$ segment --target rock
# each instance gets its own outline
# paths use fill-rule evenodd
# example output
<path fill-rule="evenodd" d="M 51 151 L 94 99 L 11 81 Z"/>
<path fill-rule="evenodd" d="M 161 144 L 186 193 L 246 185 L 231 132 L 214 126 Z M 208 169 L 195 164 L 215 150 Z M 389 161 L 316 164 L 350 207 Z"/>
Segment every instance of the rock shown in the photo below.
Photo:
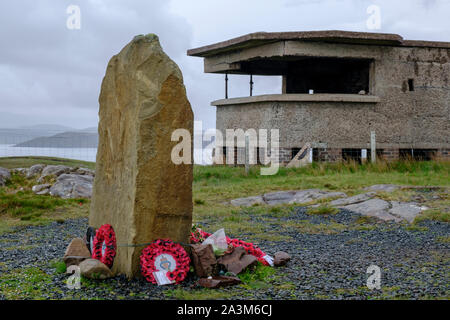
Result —
<path fill-rule="evenodd" d="M 429 209 L 426 207 L 418 206 L 417 203 L 409 202 L 411 203 L 405 203 L 394 201 L 392 201 L 391 204 L 392 207 L 389 211 L 390 214 L 401 218 L 405 220 L 410 223 L 412 223 L 417 215 L 418 215 L 423 211 Z"/>
<path fill-rule="evenodd" d="M 283 191 L 268 193 L 261 196 L 257 196 L 242 198 L 231 200 L 231 204 L 237 206 L 251 206 L 255 204 L 265 204 L 272 205 L 283 204 L 287 203 L 291 204 L 295 203 L 302 204 L 321 199 L 332 198 L 346 197 L 347 195 L 342 192 L 330 192 L 324 191 L 317 189 L 306 189 L 308 190 L 288 191 Z"/>
<path fill-rule="evenodd" d="M 345 193 L 341 192 L 329 192 L 317 189 L 308 189 L 306 190 L 302 190 L 295 192 L 292 199 L 288 202 L 291 203 L 295 203 L 302 204 L 310 202 L 317 200 L 333 198 L 345 197 L 347 196 Z"/>
<path fill-rule="evenodd" d="M 29 179 L 41 174 L 42 170 L 46 167 L 45 166 L 44 164 L 37 164 L 32 166 L 28 169 L 27 176 L 25 176 Z"/>
<path fill-rule="evenodd" d="M 213 276 L 215 277 L 207 278 L 202 278 L 198 280 L 197 284 L 206 288 L 216 288 L 228 286 L 241 283 L 241 281 L 239 278 L 230 276 Z"/>
<path fill-rule="evenodd" d="M 369 192 L 367 193 L 359 194 L 351 197 L 338 199 L 334 200 L 329 203 L 332 206 L 343 206 L 351 204 L 359 203 L 365 201 L 366 201 L 374 197 L 377 194 L 374 192 Z"/>
<path fill-rule="evenodd" d="M 38 195 L 44 195 L 49 193 L 50 191 L 51 184 L 42 184 L 40 185 L 36 185 L 32 187 L 32 192 Z"/>
<path fill-rule="evenodd" d="M 87 168 L 79 168 L 75 170 L 74 173 L 80 175 L 86 175 L 95 176 L 95 171 Z"/>
<path fill-rule="evenodd" d="M 267 204 L 272 205 L 287 203 L 289 203 L 292 199 L 296 191 L 281 191 L 279 192 L 275 192 L 264 194 L 263 197 L 264 200 Z"/>
<path fill-rule="evenodd" d="M 24 175 L 26 176 L 28 172 L 28 168 L 15 168 L 11 170 L 11 173 L 19 174 Z"/>
<path fill-rule="evenodd" d="M 96 259 L 91 259 L 91 258 L 83 261 L 79 264 L 80 270 L 81 275 L 87 278 L 94 279 L 98 279 L 102 280 L 105 279 L 110 278 L 114 275 L 113 274 L 109 268 L 104 264 L 98 260 Z"/>
<path fill-rule="evenodd" d="M 106 223 L 111 224 L 115 230 L 118 241 L 129 244 L 147 243 L 159 238 L 168 238 L 174 241 L 188 243 L 192 221 L 193 202 L 192 197 L 192 164 L 191 141 L 187 146 L 189 150 L 184 150 L 183 155 L 187 157 L 186 162 L 177 164 L 172 161 L 172 150 L 182 141 L 172 141 L 172 135 L 176 129 L 182 129 L 193 138 L 193 113 L 187 97 L 181 72 L 176 64 L 162 51 L 157 35 L 136 36 L 120 53 L 110 59 L 101 88 L 99 118 L 99 137 L 94 188 L 89 219 L 89 225 L 97 228 Z M 140 264 L 139 260 L 143 247 L 119 247 L 114 263 L 114 271 L 132 278 L 140 275 Z"/>
<path fill-rule="evenodd" d="M 72 198 L 91 198 L 94 178 L 92 176 L 86 175 L 67 174 L 63 174 L 58 177 L 56 182 L 50 189 L 50 195 L 60 197 L 65 199 Z"/>
<path fill-rule="evenodd" d="M 392 220 L 397 222 L 402 220 L 401 219 L 388 213 L 390 206 L 389 202 L 379 199 L 371 199 L 360 203 L 348 205 L 341 208 L 343 208 L 355 212 L 362 215 L 367 216 L 375 217 L 384 221 L 390 221 Z"/>
<path fill-rule="evenodd" d="M 63 259 L 63 260 L 68 268 L 71 265 L 78 265 L 83 261 L 91 258 L 91 255 L 83 239 L 79 238 L 74 238 L 71 242 L 66 249 Z"/>
<path fill-rule="evenodd" d="M 9 180 L 11 177 L 10 171 L 8 169 L 0 167 L 0 186 L 4 186 L 7 180 Z"/>
<path fill-rule="evenodd" d="M 235 206 L 243 206 L 248 207 L 252 206 L 256 204 L 265 204 L 264 200 L 263 200 L 262 196 L 254 196 L 252 197 L 240 198 L 232 200 L 231 199 L 231 204 Z"/>
<path fill-rule="evenodd" d="M 364 190 L 372 191 L 379 192 L 377 191 L 385 192 L 389 193 L 394 191 L 400 188 L 400 186 L 391 184 L 377 184 L 379 185 L 374 185 L 364 188 Z"/>
<path fill-rule="evenodd" d="M 247 269 L 248 267 L 256 265 L 258 261 L 256 257 L 252 255 L 247 254 L 243 247 L 237 247 L 230 253 L 225 254 L 216 261 L 225 267 L 227 271 L 231 272 L 237 275 Z"/>
<path fill-rule="evenodd" d="M 65 173 L 69 173 L 71 170 L 71 168 L 67 166 L 61 165 L 47 165 L 42 171 L 41 176 L 38 180 L 39 183 L 43 182 L 45 177 L 52 176 L 58 177 L 63 174 Z"/>
<path fill-rule="evenodd" d="M 286 264 L 287 264 L 288 261 L 290 261 L 291 257 L 288 253 L 281 251 L 279 251 L 274 254 L 274 266 L 282 266 Z"/>
<path fill-rule="evenodd" d="M 191 250 L 192 260 L 197 276 L 202 277 L 207 277 L 212 275 L 217 262 L 212 245 L 210 244 L 206 245 L 200 244 L 191 245 Z"/>

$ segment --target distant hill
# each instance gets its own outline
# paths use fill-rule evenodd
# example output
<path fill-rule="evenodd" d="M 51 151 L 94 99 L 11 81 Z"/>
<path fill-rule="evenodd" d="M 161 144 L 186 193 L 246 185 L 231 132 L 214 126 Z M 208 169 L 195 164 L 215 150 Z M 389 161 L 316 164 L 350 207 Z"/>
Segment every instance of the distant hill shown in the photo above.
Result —
<path fill-rule="evenodd" d="M 16 144 L 15 147 L 23 147 L 56 148 L 96 148 L 98 145 L 98 137 L 97 130 L 94 132 L 81 130 L 79 131 L 73 131 L 65 132 L 45 137 L 39 137 L 26 141 Z"/>
<path fill-rule="evenodd" d="M 22 126 L 17 128 L 19 129 L 32 130 L 36 130 L 47 131 L 57 133 L 55 132 L 60 132 L 75 131 L 76 129 L 69 127 L 60 125 L 52 124 L 37 124 L 39 125 L 27 126 Z"/>
<path fill-rule="evenodd" d="M 87 128 L 79 130 L 77 130 L 83 132 L 98 133 L 98 128 L 96 127 L 90 127 L 88 128 Z"/>
<path fill-rule="evenodd" d="M 29 140 L 40 137 L 46 137 L 61 133 L 68 130 L 54 129 L 48 128 L 47 129 L 43 128 L 0 128 L 0 144 L 11 145 L 22 143 Z"/>

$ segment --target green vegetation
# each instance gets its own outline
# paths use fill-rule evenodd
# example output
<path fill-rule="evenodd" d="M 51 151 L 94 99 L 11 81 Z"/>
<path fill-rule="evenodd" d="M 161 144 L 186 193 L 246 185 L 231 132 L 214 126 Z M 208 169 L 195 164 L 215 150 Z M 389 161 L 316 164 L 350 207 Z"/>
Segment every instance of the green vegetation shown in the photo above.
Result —
<path fill-rule="evenodd" d="M 274 268 L 262 265 L 263 264 L 258 263 L 258 265 L 254 268 L 249 269 L 242 273 L 238 275 L 238 276 L 242 282 L 242 286 L 248 289 L 258 289 L 267 288 L 271 286 L 271 282 L 276 279 L 273 277 L 276 273 L 276 270 Z"/>
<path fill-rule="evenodd" d="M 445 212 L 435 209 L 430 209 L 432 210 L 427 210 L 425 211 L 420 215 L 415 218 L 414 223 L 416 224 L 422 221 L 427 220 L 432 220 L 446 222 L 450 222 L 450 212 Z M 448 209 L 449 211 L 450 207 L 447 207 L 447 211 Z"/>
<path fill-rule="evenodd" d="M 194 181 L 193 185 L 194 203 L 194 223 L 208 223 L 212 231 L 223 226 L 230 235 L 251 234 L 249 240 L 289 241 L 290 238 L 270 231 L 270 223 L 278 223 L 277 218 L 289 216 L 295 205 L 283 205 L 271 207 L 264 205 L 256 205 L 250 208 L 234 208 L 229 205 L 229 200 L 241 197 L 257 195 L 273 191 L 315 188 L 332 191 L 342 191 L 351 196 L 363 192 L 363 188 L 370 185 L 388 183 L 405 185 L 449 187 L 450 183 L 449 175 L 450 169 L 450 162 L 439 161 L 425 162 L 401 161 L 390 163 L 380 161 L 376 164 L 336 163 L 317 163 L 301 168 L 281 168 L 275 176 L 260 176 L 260 167 L 252 167 L 247 176 L 243 167 L 215 166 L 194 166 Z M 67 200 L 35 195 L 31 192 L 31 187 L 37 182 L 18 175 L 14 175 L 6 187 L 0 189 L 0 233 L 10 230 L 11 226 L 42 223 L 61 220 L 88 215 L 89 200 Z M 36 163 L 61 164 L 94 168 L 94 163 L 63 159 L 40 157 L 0 158 L 0 166 L 9 168 L 28 167 Z M 448 191 L 444 189 L 439 193 L 441 197 L 425 202 L 430 209 L 416 219 L 416 223 L 429 219 L 449 222 L 450 201 Z M 341 226 L 332 222 L 326 225 L 313 225 L 302 222 L 290 226 L 299 230 L 312 233 L 325 232 L 340 232 Z M 309 214 L 320 214 L 332 216 L 335 210 L 326 204 L 332 199 L 313 201 L 321 206 L 307 210 Z M 380 195 L 386 199 L 403 201 L 409 199 L 416 191 L 412 189 L 407 189 Z M 247 223 L 252 216 L 265 214 L 260 223 Z M 360 229 L 369 228 L 370 221 L 361 221 Z"/>
<path fill-rule="evenodd" d="M 324 206 L 318 206 L 320 207 L 316 207 L 308 208 L 307 213 L 307 214 L 314 215 L 333 215 L 338 213 L 339 211 L 338 209 L 334 207 Z"/>
<path fill-rule="evenodd" d="M 242 282 L 239 286 L 241 290 L 239 290 L 239 296 L 245 296 L 251 300 L 255 290 L 266 290 L 270 288 L 272 289 L 291 290 L 296 287 L 291 283 L 279 283 L 280 272 L 273 268 L 264 266 L 258 262 L 258 265 L 238 275 Z M 221 289 L 210 289 L 204 288 L 192 289 L 176 288 L 174 289 L 170 289 L 164 292 L 165 296 L 168 298 L 184 300 L 201 300 L 224 299 L 231 299 L 234 297 L 232 292 Z"/>
<path fill-rule="evenodd" d="M 29 267 L 29 268 L 11 270 L 10 272 L 1 274 L 0 279 L 0 291 L 8 300 L 23 299 L 45 299 L 42 293 L 51 283 L 51 276 L 45 273 L 45 272 L 38 268 Z"/>
<path fill-rule="evenodd" d="M 59 158 L 55 157 L 33 156 L 28 156 L 24 157 L 4 157 L 0 158 L 0 167 L 9 168 L 7 169 L 18 168 L 27 168 L 31 166 L 36 164 L 55 165 L 64 165 L 72 167 L 83 167 L 91 169 L 95 169 L 95 163 L 91 162 L 69 159 Z"/>
<path fill-rule="evenodd" d="M 32 186 L 37 184 L 36 180 L 32 179 L 26 179 L 23 175 L 17 174 L 12 174 L 11 179 L 7 182 L 5 187 L 0 188 L 0 218 L 2 223 L 0 225 L 0 234 L 10 231 L 12 227 L 26 225 L 35 225 L 47 223 L 53 221 L 63 221 L 69 218 L 83 217 L 87 215 L 89 200 L 85 199 L 64 199 L 43 195 L 36 195 L 31 190 Z"/>
<path fill-rule="evenodd" d="M 67 269 L 66 264 L 63 262 L 65 261 L 57 260 L 50 263 L 51 267 L 52 267 L 56 270 L 54 271 L 58 274 L 61 274 L 66 273 Z"/>
<path fill-rule="evenodd" d="M 194 220 L 200 223 L 207 220 L 225 217 L 232 215 L 228 201 L 235 198 L 258 195 L 269 192 L 277 191 L 316 188 L 332 191 L 342 191 L 351 196 L 363 192 L 363 188 L 375 184 L 391 184 L 425 186 L 440 186 L 445 187 L 450 185 L 450 162 L 440 161 L 424 162 L 402 161 L 387 163 L 381 161 L 375 164 L 368 163 L 361 165 L 354 163 L 314 163 L 309 166 L 301 168 L 281 168 L 275 176 L 260 176 L 260 168 L 256 166 L 252 168 L 247 176 L 243 167 L 215 166 L 194 166 L 194 181 L 193 188 L 195 199 L 202 199 L 202 205 L 194 204 Z M 395 192 L 391 197 L 400 201 L 404 195 L 408 196 L 414 192 L 408 189 Z M 256 205 L 256 211 L 251 211 L 247 208 L 243 209 L 247 214 L 257 214 L 258 209 L 266 213 L 269 209 L 263 205 Z M 434 207 L 439 207 L 439 212 L 445 212 L 450 206 L 442 204 L 445 199 L 434 202 Z M 315 202 L 325 206 L 330 199 Z M 443 192 L 444 196 L 449 192 Z"/>
<path fill-rule="evenodd" d="M 379 227 L 372 217 L 360 217 L 353 223 L 347 225 L 335 222 L 337 210 L 329 206 L 329 199 L 312 202 L 320 205 L 307 210 L 307 214 L 324 216 L 323 223 L 313 223 L 308 220 L 290 219 L 296 205 L 290 204 L 272 206 L 260 205 L 239 208 L 230 206 L 229 199 L 262 194 L 267 192 L 313 188 L 346 192 L 349 196 L 363 192 L 363 188 L 375 184 L 390 183 L 403 185 L 432 186 L 441 186 L 442 190 L 435 190 L 431 193 L 427 188 L 398 190 L 392 193 L 382 193 L 381 197 L 388 200 L 409 201 L 413 197 L 421 196 L 423 204 L 430 208 L 417 218 L 413 225 L 404 224 L 405 229 L 414 232 L 426 232 L 427 228 L 418 223 L 427 219 L 449 222 L 450 202 L 448 191 L 450 162 L 402 162 L 387 164 L 382 162 L 375 165 L 370 164 L 358 165 L 354 163 L 344 164 L 331 164 L 317 163 L 305 168 L 291 169 L 281 168 L 278 174 L 273 176 L 260 176 L 258 167 L 253 167 L 247 177 L 243 167 L 209 166 L 194 166 L 194 222 L 207 225 L 206 231 L 212 232 L 224 227 L 227 235 L 256 243 L 263 241 L 294 241 L 291 237 L 280 231 L 279 227 L 307 234 L 338 234 L 347 230 L 360 230 L 371 232 Z M 13 226 L 47 223 L 51 221 L 63 221 L 68 218 L 87 217 L 90 200 L 76 199 L 62 199 L 49 196 L 39 196 L 32 193 L 31 188 L 37 180 L 29 180 L 18 174 L 14 174 L 5 186 L 0 188 L 0 233 L 9 231 Z M 258 291 L 262 292 L 279 290 L 288 291 L 294 290 L 297 285 L 285 281 L 282 268 L 276 269 L 259 265 L 239 275 L 242 285 L 216 290 L 202 288 L 164 287 L 164 296 L 173 299 L 232 299 L 237 295 L 252 299 Z M 36 267 L 19 268 L 0 274 L 0 292 L 6 299 L 39 299 L 51 296 L 54 290 L 62 290 L 49 285 L 53 276 Z M 408 297 L 400 296 L 397 287 L 384 287 L 378 292 L 369 292 L 366 287 L 337 289 L 335 294 L 347 296 L 361 295 L 371 299 L 403 299 Z M 114 281 L 99 281 L 81 278 L 82 287 L 116 296 Z M 0 166 L 11 168 L 26 167 L 36 163 L 45 163 L 42 158 L 0 158 Z M 65 264 L 59 260 L 49 262 L 55 274 L 62 274 L 66 272 Z M 47 158 L 51 163 L 94 168 L 94 164 L 89 165 Z M 15 249 L 26 250 L 33 247 L 26 243 L 18 247 L 5 245 L 4 250 Z M 67 293 L 65 298 L 82 299 L 87 298 L 75 291 Z M 438 243 L 449 243 L 448 235 L 435 238 Z M 146 291 L 128 294 L 137 298 L 146 298 Z M 347 245 L 358 243 L 359 239 L 355 238 L 346 241 Z M 317 294 L 315 298 L 329 298 L 328 296 Z M 0 262 L 0 271 L 6 266 Z M 118 299 L 127 298 L 119 295 Z M 293 291 L 292 298 L 296 298 Z"/>

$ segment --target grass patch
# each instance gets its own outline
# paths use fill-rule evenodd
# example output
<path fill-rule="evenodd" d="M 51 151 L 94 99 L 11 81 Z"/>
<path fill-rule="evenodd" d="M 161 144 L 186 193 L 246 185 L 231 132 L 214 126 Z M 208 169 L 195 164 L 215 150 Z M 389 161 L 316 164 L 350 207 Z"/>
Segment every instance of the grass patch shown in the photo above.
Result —
<path fill-rule="evenodd" d="M 276 274 L 276 270 L 274 268 L 263 265 L 259 263 L 255 268 L 249 269 L 242 273 L 238 275 L 238 276 L 242 282 L 242 286 L 248 289 L 262 289 L 271 287 L 271 283 L 274 279 L 274 275 Z"/>
<path fill-rule="evenodd" d="M 446 244 L 450 243 L 450 236 L 438 236 L 436 239 L 437 242 L 444 243 L 448 243 Z"/>
<path fill-rule="evenodd" d="M 324 206 L 320 206 L 318 207 L 311 207 L 307 209 L 307 214 L 312 215 L 334 215 L 338 213 L 339 211 L 340 210 L 334 207 Z"/>
<path fill-rule="evenodd" d="M 444 212 L 439 210 L 433 209 L 429 209 L 431 210 L 426 210 L 416 217 L 413 223 L 415 225 L 425 220 L 432 220 L 444 222 L 450 222 L 450 212 Z"/>
<path fill-rule="evenodd" d="M 405 229 L 409 231 L 425 232 L 429 230 L 429 228 L 427 227 L 421 226 L 414 224 L 412 224 L 405 227 Z"/>
<path fill-rule="evenodd" d="M 11 179 L 7 181 L 6 186 L 0 189 L 0 218 L 2 223 L 0 225 L 0 234 L 10 232 L 13 227 L 29 225 L 38 225 L 47 223 L 51 221 L 63 221 L 69 218 L 84 217 L 88 215 L 89 200 L 85 199 L 64 199 L 47 195 L 36 195 L 31 191 L 32 186 L 37 184 L 36 179 L 26 179 L 22 174 L 11 174 Z"/>
<path fill-rule="evenodd" d="M 199 205 L 204 205 L 205 203 L 205 201 L 200 199 L 195 199 L 194 202 L 194 204 Z"/>
<path fill-rule="evenodd" d="M 0 275 L 0 290 L 7 300 L 30 299 L 44 299 L 43 291 L 51 284 L 51 276 L 47 274 L 39 268 L 31 267 L 29 268 L 11 270 L 10 272 Z"/>
<path fill-rule="evenodd" d="M 63 261 L 57 260 L 58 261 L 54 261 L 49 265 L 56 270 L 54 271 L 58 274 L 62 274 L 66 273 L 67 269 L 66 265 Z"/>
<path fill-rule="evenodd" d="M 28 156 L 24 157 L 0 157 L 0 166 L 8 169 L 19 168 L 27 168 L 32 166 L 36 164 L 55 165 L 65 165 L 71 167 L 83 167 L 91 169 L 95 169 L 95 162 L 90 162 L 70 159 L 54 157 L 34 156 Z"/>

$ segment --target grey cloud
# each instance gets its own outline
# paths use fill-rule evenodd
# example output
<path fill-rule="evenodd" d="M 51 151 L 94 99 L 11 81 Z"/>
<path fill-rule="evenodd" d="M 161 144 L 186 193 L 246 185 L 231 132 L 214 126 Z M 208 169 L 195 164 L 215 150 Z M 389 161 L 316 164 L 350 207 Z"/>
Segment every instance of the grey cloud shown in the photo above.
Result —
<path fill-rule="evenodd" d="M 17 114 L 16 123 L 20 126 L 23 115 L 36 112 L 35 121 L 46 122 L 49 117 L 56 120 L 54 116 L 61 113 L 68 115 L 60 118 L 60 123 L 77 127 L 86 126 L 73 121 L 82 118 L 78 113 L 85 114 L 89 126 L 96 125 L 97 119 L 92 117 L 92 110 L 97 114 L 100 85 L 109 59 L 137 34 L 152 33 L 158 34 L 167 53 L 174 59 L 182 58 L 191 40 L 190 27 L 182 17 L 177 17 L 169 12 L 167 1 L 161 0 L 146 1 L 142 0 L 130 2 L 115 0 L 93 1 L 66 1 L 35 0 L 31 1 L 4 1 L 0 3 L 0 20 L 2 24 L 0 35 L 2 46 L 0 53 L 0 113 Z M 67 15 L 66 8 L 71 4 L 79 5 L 81 10 L 81 30 L 69 30 L 66 26 Z M 10 125 L 10 117 L 0 117 L 0 126 Z"/>

